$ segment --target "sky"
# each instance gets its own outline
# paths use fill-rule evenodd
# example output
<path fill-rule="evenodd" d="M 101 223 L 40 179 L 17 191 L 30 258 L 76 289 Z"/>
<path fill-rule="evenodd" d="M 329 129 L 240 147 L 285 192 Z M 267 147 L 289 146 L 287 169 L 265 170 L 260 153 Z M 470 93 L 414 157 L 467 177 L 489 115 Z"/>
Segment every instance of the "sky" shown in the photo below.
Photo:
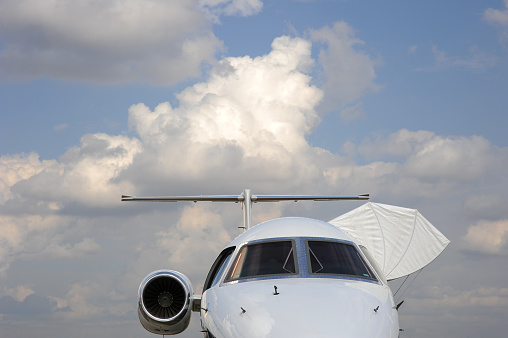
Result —
<path fill-rule="evenodd" d="M 160 269 L 176 269 L 189 277 L 197 294 L 215 257 L 240 231 L 242 216 L 240 206 L 216 203 L 121 203 L 121 194 L 148 195 L 240 194 L 246 187 L 259 194 L 318 194 L 350 195 L 371 193 L 371 201 L 417 209 L 452 242 L 444 252 L 420 273 L 405 293 L 394 298 L 406 301 L 400 310 L 401 337 L 501 337 L 508 329 L 508 135 L 508 0 L 435 1 L 315 0 L 101 0 L 0 0 L 0 338 L 41 337 L 151 337 L 137 321 L 137 286 L 148 273 Z M 303 216 L 328 221 L 361 205 L 360 201 L 257 204 L 253 206 L 253 223 L 285 216 Z M 194 314 L 190 326 L 180 337 L 200 337 L 199 317 Z"/>

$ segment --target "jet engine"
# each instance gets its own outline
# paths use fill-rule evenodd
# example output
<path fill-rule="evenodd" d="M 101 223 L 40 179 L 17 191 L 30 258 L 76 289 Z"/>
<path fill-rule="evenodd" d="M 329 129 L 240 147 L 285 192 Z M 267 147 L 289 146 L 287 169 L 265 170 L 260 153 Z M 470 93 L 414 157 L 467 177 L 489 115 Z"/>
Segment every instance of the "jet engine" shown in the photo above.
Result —
<path fill-rule="evenodd" d="M 150 332 L 163 335 L 171 335 L 180 333 L 186 329 L 189 325 L 193 302 L 191 298 L 193 291 L 190 280 L 184 275 L 176 271 L 168 270 L 159 270 L 150 274 L 144 279 L 140 285 L 138 293 L 138 316 L 143 327 Z"/>

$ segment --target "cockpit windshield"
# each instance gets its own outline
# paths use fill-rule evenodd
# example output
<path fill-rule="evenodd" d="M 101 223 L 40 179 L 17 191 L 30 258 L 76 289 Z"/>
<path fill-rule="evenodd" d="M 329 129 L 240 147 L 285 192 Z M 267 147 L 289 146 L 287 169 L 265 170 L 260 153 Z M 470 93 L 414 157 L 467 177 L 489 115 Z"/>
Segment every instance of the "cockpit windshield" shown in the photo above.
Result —
<path fill-rule="evenodd" d="M 295 261 L 294 241 L 288 240 L 283 241 L 271 241 L 246 245 L 242 247 L 235 260 L 225 280 L 230 281 L 245 278 L 260 277 L 270 275 L 274 275 L 297 274 L 297 265 Z"/>
<path fill-rule="evenodd" d="M 310 274 L 320 274 L 339 275 L 356 276 L 364 278 L 375 279 L 374 275 L 364 261 L 355 247 L 349 244 L 338 242 L 308 240 L 308 259 L 310 263 L 309 270 Z"/>

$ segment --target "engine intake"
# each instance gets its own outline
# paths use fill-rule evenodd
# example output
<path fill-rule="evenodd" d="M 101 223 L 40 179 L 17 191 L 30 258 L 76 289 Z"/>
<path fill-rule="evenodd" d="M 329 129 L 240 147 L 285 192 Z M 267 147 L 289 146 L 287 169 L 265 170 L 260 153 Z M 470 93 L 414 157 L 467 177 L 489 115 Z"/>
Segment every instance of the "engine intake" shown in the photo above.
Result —
<path fill-rule="evenodd" d="M 157 334 L 168 335 L 178 334 L 185 330 L 189 324 L 192 307 L 192 302 L 191 297 L 193 293 L 191 282 L 186 276 L 176 271 L 168 270 L 158 270 L 148 275 L 142 282 L 139 288 L 138 297 L 138 316 L 143 327 L 150 332 Z"/>

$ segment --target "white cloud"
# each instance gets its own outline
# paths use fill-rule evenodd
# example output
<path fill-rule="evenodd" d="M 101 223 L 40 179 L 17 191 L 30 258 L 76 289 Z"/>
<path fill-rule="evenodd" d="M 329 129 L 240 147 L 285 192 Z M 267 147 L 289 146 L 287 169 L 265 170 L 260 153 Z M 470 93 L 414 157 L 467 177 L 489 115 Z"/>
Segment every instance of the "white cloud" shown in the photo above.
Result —
<path fill-rule="evenodd" d="M 53 130 L 58 131 L 66 130 L 69 127 L 67 123 L 66 125 L 65 123 L 63 124 L 59 124 L 54 126 L 53 129 Z"/>
<path fill-rule="evenodd" d="M 263 6 L 263 2 L 259 0 L 199 0 L 200 6 L 211 13 L 217 20 L 220 15 L 234 16 L 232 15 L 247 16 L 256 14 L 260 12 Z"/>
<path fill-rule="evenodd" d="M 448 137 L 440 136 L 428 131 L 421 131 L 413 132 L 404 129 L 390 135 L 386 139 L 378 137 L 365 140 L 358 148 L 359 153 L 369 159 L 376 159 L 391 156 L 404 161 L 401 170 L 406 175 L 424 180 L 431 179 L 447 179 L 467 181 L 476 180 L 492 172 L 499 172 L 506 163 L 506 151 L 495 147 L 486 139 L 478 136 L 464 137 Z"/>
<path fill-rule="evenodd" d="M 413 175 L 422 178 L 437 178 L 458 179 L 468 181 L 476 180 L 483 176 L 491 169 L 499 169 L 501 164 L 496 157 L 496 149 L 485 139 L 481 137 L 475 136 L 468 138 L 464 137 L 452 138 L 448 138 L 436 136 L 408 158 L 404 168 Z"/>
<path fill-rule="evenodd" d="M 489 8 L 484 11 L 483 17 L 485 20 L 491 23 L 498 24 L 504 26 L 508 26 L 508 0 L 504 0 L 504 2 L 505 8 L 501 10 Z"/>
<path fill-rule="evenodd" d="M 163 102 L 152 111 L 143 104 L 131 106 L 129 113 L 129 124 L 139 134 L 139 139 L 101 134 L 84 135 L 79 146 L 71 148 L 57 161 L 40 161 L 36 154 L 1 157 L 3 207 L 15 216 L 2 216 L 2 254 L 1 269 L 5 272 L 16 258 L 41 256 L 54 258 L 77 257 L 98 253 L 103 249 L 93 235 L 87 231 L 67 232 L 70 215 L 77 214 L 87 219 L 77 228 L 94 225 L 89 212 L 117 212 L 120 194 L 145 192 L 152 194 L 194 190 L 199 186 L 238 192 L 247 186 L 270 193 L 277 181 L 277 190 L 308 193 L 365 192 L 410 196 L 430 196 L 463 183 L 483 179 L 500 172 L 507 162 L 506 151 L 495 147 L 481 137 L 443 137 L 430 132 L 401 130 L 388 136 L 367 140 L 357 148 L 360 154 L 377 161 L 361 165 L 322 149 L 310 146 L 306 138 L 320 121 L 316 109 L 323 96 L 323 91 L 312 84 L 307 72 L 312 62 L 310 41 L 298 38 L 281 37 L 274 40 L 270 54 L 252 58 L 248 57 L 228 58 L 217 63 L 211 70 L 208 80 L 189 87 L 177 95 L 179 102 L 177 108 Z M 209 231 L 207 222 L 197 216 L 201 213 L 220 226 L 223 222 L 214 210 L 187 208 L 169 236 L 164 232 L 160 233 L 159 246 L 175 238 L 190 245 L 188 229 Z M 218 250 L 226 241 L 227 231 L 222 233 L 221 240 L 209 248 L 206 244 L 206 236 L 196 241 L 210 252 Z M 173 265 L 184 266 L 197 258 L 178 253 L 171 256 Z M 143 262 L 158 256 L 149 250 L 135 261 Z M 266 211 L 266 215 L 281 215 L 281 209 Z M 184 251 L 183 247 L 173 243 L 172 248 Z M 353 107 L 362 108 L 359 101 Z M 386 160 L 393 156 L 397 161 Z"/>
<path fill-rule="evenodd" d="M 405 157 L 417 151 L 422 145 L 430 140 L 435 136 L 432 132 L 426 131 L 410 131 L 406 129 L 403 129 L 389 135 L 386 139 L 379 135 L 375 135 L 372 137 L 364 140 L 358 148 L 359 153 L 368 159 L 378 159 L 387 156 Z"/>
<path fill-rule="evenodd" d="M 341 120 L 347 122 L 351 121 L 356 120 L 364 116 L 363 103 L 361 102 L 357 102 L 357 103 L 350 106 L 348 106 L 341 110 L 339 114 L 340 114 Z"/>
<path fill-rule="evenodd" d="M 451 196 L 463 198 L 468 188 L 481 182 L 484 196 L 503 196 L 508 158 L 507 149 L 497 148 L 481 136 L 449 137 L 426 131 L 401 130 L 389 135 L 370 138 L 358 146 L 348 143 L 349 154 L 361 153 L 368 160 L 363 165 L 309 144 L 306 139 L 320 121 L 317 108 L 323 98 L 323 89 L 313 85 L 309 72 L 314 62 L 311 56 L 311 41 L 299 38 L 280 37 L 274 40 L 271 53 L 257 57 L 226 58 L 215 64 L 206 80 L 189 87 L 177 94 L 178 106 L 162 103 L 152 110 L 142 103 L 132 106 L 129 111 L 129 123 L 140 139 L 102 134 L 84 135 L 80 145 L 70 149 L 57 161 L 41 161 L 36 154 L 5 156 L 0 159 L 0 212 L 0 270 L 4 279 L 19 268 L 13 262 L 40 264 L 42 268 L 54 264 L 95 257 L 98 265 L 87 271 L 71 271 L 73 276 L 47 282 L 43 292 L 54 308 L 51 318 L 64 318 L 74 324 L 83 319 L 128 318 L 134 317 L 132 307 L 137 286 L 143 277 L 152 270 L 163 268 L 177 269 L 189 275 L 198 291 L 209 266 L 220 249 L 238 232 L 236 227 L 241 224 L 240 205 L 229 207 L 217 203 L 189 205 L 118 204 L 121 193 L 174 194 L 238 193 L 246 186 L 263 193 L 371 193 L 379 201 L 385 197 L 410 207 L 411 198 L 430 197 L 424 201 L 446 209 L 440 220 L 457 216 L 449 206 Z M 343 93 L 341 103 L 352 107 L 351 118 L 362 109 L 360 98 L 374 86 L 373 60 L 351 48 L 358 43 L 347 24 L 315 32 L 330 44 L 326 57 L 334 55 L 344 71 L 353 70 L 344 78 L 359 76 L 355 91 Z M 256 204 L 255 221 L 284 215 L 295 203 L 280 203 L 267 210 Z M 496 246 L 495 241 L 487 236 L 487 230 L 495 230 L 505 239 L 504 228 L 488 227 L 475 230 Z M 17 294 L 18 300 L 41 292 L 37 287 L 27 286 Z M 325 209 L 332 214 L 345 207 L 333 205 Z M 444 225 L 449 230 L 459 225 L 459 219 Z M 464 304 L 450 302 L 452 310 Z M 327 214 L 316 212 L 315 217 L 325 218 Z M 476 201 L 470 196 L 464 207 Z M 488 302 L 486 298 L 477 300 L 477 304 Z M 503 305 L 504 299 L 491 300 Z M 29 285 L 26 281 L 11 285 Z M 335 47 L 345 53 L 332 52 Z"/>
<path fill-rule="evenodd" d="M 119 207 L 119 198 L 122 193 L 131 193 L 139 190 L 138 181 L 149 183 L 150 189 L 158 190 L 163 182 L 185 184 L 202 179 L 208 181 L 215 175 L 220 185 L 226 176 L 234 186 L 245 180 L 245 172 L 250 172 L 250 182 L 266 179 L 264 186 L 270 187 L 273 180 L 288 179 L 287 186 L 301 185 L 301 178 L 319 175 L 316 164 L 304 158 L 306 153 L 315 156 L 304 138 L 320 121 L 314 108 L 322 96 L 322 92 L 310 84 L 310 77 L 303 72 L 312 61 L 310 57 L 310 43 L 304 40 L 282 37 L 275 40 L 270 54 L 256 58 L 228 58 L 219 63 L 212 71 L 208 82 L 195 84 L 179 94 L 180 106 L 174 109 L 168 104 L 161 104 L 152 113 L 144 104 L 133 106 L 130 111 L 130 123 L 138 132 L 140 139 L 102 134 L 83 135 L 80 145 L 70 149 L 57 161 L 40 161 L 36 154 L 1 157 L 3 208 L 14 216 L 1 216 L 2 271 L 6 271 L 14 259 L 22 256 L 55 258 L 78 257 L 99 252 L 99 245 L 89 232 L 67 233 L 70 214 L 80 214 L 88 220 L 77 228 L 81 229 L 94 223 L 89 218 L 99 210 L 111 211 Z"/>
<path fill-rule="evenodd" d="M 504 4 L 505 8 L 500 10 L 491 8 L 486 9 L 483 14 L 483 19 L 491 24 L 499 26 L 501 30 L 500 36 L 499 38 L 500 44 L 506 47 L 508 40 L 508 0 L 504 0 Z"/>
<path fill-rule="evenodd" d="M 141 151 L 141 146 L 138 140 L 120 136 L 111 136 L 103 134 L 85 135 L 80 146 L 72 148 L 61 157 L 60 161 L 40 161 L 36 154 L 8 156 L 0 157 L 0 190 L 2 214 L 0 218 L 0 272 L 4 273 L 15 259 L 20 257 L 43 258 L 76 258 L 95 253 L 99 250 L 99 246 L 92 237 L 84 237 L 88 232 L 74 234 L 70 224 L 76 224 L 70 216 L 57 215 L 59 212 L 70 213 L 88 213 L 82 209 L 90 208 L 109 209 L 118 204 L 121 190 L 132 190 L 131 185 L 114 181 L 132 162 L 135 155 Z M 79 204 L 78 210 L 73 209 Z"/>
<path fill-rule="evenodd" d="M 216 173 L 221 176 L 230 174 L 231 178 L 248 177 L 255 179 L 261 176 L 286 177 L 308 174 L 309 163 L 303 163 L 303 152 L 312 152 L 305 138 L 320 123 L 315 107 L 322 99 L 322 91 L 309 83 L 311 79 L 305 72 L 312 63 L 310 42 L 297 38 L 281 37 L 274 40 L 271 53 L 256 58 L 244 57 L 224 59 L 212 69 L 208 81 L 189 87 L 177 95 L 179 106 L 174 108 L 168 103 L 161 104 L 152 111 L 142 104 L 130 107 L 129 125 L 137 131 L 146 150 L 141 156 L 145 158 L 134 165 L 157 160 L 158 166 L 131 168 L 136 172 L 150 172 L 149 179 L 169 179 L 182 178 L 198 180 Z M 219 173 L 216 168 L 221 168 Z"/>
<path fill-rule="evenodd" d="M 222 216 L 215 212 L 210 211 L 205 204 L 198 204 L 185 207 L 177 224 L 168 231 L 161 232 L 157 234 L 158 240 L 156 244 L 156 249 L 159 255 L 166 258 L 165 266 L 170 266 L 174 269 L 181 271 L 185 270 L 187 275 L 192 276 L 194 280 L 203 280 L 205 276 L 201 274 L 210 268 L 213 258 L 224 248 L 225 244 L 230 242 L 232 238 L 226 229 Z M 189 250 L 189 248 L 199 248 L 199 250 Z M 193 265 L 188 265 L 190 261 L 194 262 Z M 240 216 L 240 209 L 238 213 Z M 195 288 L 199 286 L 194 285 Z"/>
<path fill-rule="evenodd" d="M 325 100 L 323 104 L 323 108 L 328 111 L 341 109 L 348 105 L 353 104 L 368 92 L 379 90 L 380 86 L 376 85 L 374 81 L 376 76 L 374 67 L 376 63 L 369 55 L 357 49 L 357 46 L 364 45 L 363 41 L 355 37 L 354 29 L 345 22 L 341 21 L 336 23 L 331 27 L 328 26 L 317 30 L 311 30 L 310 35 L 313 41 L 319 42 L 324 44 L 325 48 L 320 51 L 319 56 L 319 61 L 324 70 L 326 84 L 322 87 L 325 92 Z"/>
<path fill-rule="evenodd" d="M 472 46 L 469 50 L 469 57 L 460 57 L 450 56 L 444 51 L 439 49 L 436 45 L 432 45 L 432 52 L 434 56 L 434 65 L 416 69 L 419 71 L 438 71 L 453 68 L 461 68 L 472 71 L 483 71 L 490 67 L 494 66 L 497 62 L 497 58 L 492 56 L 478 48 L 478 46 Z"/>
<path fill-rule="evenodd" d="M 20 258 L 30 256 L 37 259 L 47 246 L 51 244 L 58 231 L 66 228 L 69 222 L 69 218 L 52 215 L 48 216 L 36 215 L 29 216 L 20 212 L 17 216 L 0 215 L 0 274 L 5 273 L 13 261 Z"/>
<path fill-rule="evenodd" d="M 104 134 L 92 134 L 83 136 L 81 140 L 81 146 L 69 149 L 61 158 L 59 163 L 52 161 L 51 165 L 38 172 L 34 172 L 31 176 L 11 186 L 11 191 L 26 198 L 30 198 L 39 202 L 45 201 L 55 207 L 55 203 L 66 204 L 79 203 L 84 206 L 103 207 L 111 207 L 118 199 L 118 188 L 129 189 L 130 185 L 123 183 L 116 183 L 115 179 L 132 163 L 135 156 L 142 150 L 140 142 L 136 139 L 132 139 L 122 136 L 111 136 Z"/>
<path fill-rule="evenodd" d="M 200 75 L 202 62 L 213 62 L 214 54 L 222 44 L 211 32 L 211 24 L 199 9 L 197 0 L 164 1 L 160 0 L 106 0 L 97 2 L 92 0 L 71 1 L 61 0 L 1 0 L 0 5 L 0 40 L 2 47 L 0 54 L 0 68 L 3 79 L 32 79 L 47 76 L 60 79 L 106 83 L 117 83 L 137 81 L 165 84 L 172 84 L 187 78 Z"/>
<path fill-rule="evenodd" d="M 77 243 L 73 244 L 68 243 L 64 244 L 51 243 L 46 247 L 43 250 L 40 254 L 42 257 L 49 258 L 61 258 L 72 259 L 84 257 L 91 254 L 96 254 L 100 250 L 100 246 L 96 243 L 95 239 L 87 237 Z"/>
<path fill-rule="evenodd" d="M 68 311 L 63 312 L 65 317 L 87 319 L 102 316 L 107 312 L 108 308 L 99 307 L 96 304 L 97 299 L 104 298 L 105 295 L 104 288 L 94 282 L 85 281 L 72 284 L 64 299 L 60 300 L 61 304 L 59 306 L 64 306 Z M 92 304 L 91 300 L 96 302 Z"/>
<path fill-rule="evenodd" d="M 7 290 L 6 294 L 10 295 L 14 298 L 19 302 L 23 302 L 26 298 L 28 296 L 35 293 L 35 292 L 30 286 L 22 285 L 18 285 L 14 288 L 10 289 Z"/>
<path fill-rule="evenodd" d="M 482 221 L 469 227 L 467 233 L 462 240 L 462 246 L 465 250 L 478 252 L 487 254 L 502 255 L 508 255 L 508 220 L 501 220 L 497 221 Z"/>
<path fill-rule="evenodd" d="M 10 156 L 6 155 L 0 157 L 0 204 L 2 204 L 12 197 L 11 188 L 16 183 L 27 179 L 51 167 L 57 166 L 57 161 L 53 160 L 48 160 L 40 161 L 38 154 L 34 153 L 28 154 L 18 154 Z"/>

